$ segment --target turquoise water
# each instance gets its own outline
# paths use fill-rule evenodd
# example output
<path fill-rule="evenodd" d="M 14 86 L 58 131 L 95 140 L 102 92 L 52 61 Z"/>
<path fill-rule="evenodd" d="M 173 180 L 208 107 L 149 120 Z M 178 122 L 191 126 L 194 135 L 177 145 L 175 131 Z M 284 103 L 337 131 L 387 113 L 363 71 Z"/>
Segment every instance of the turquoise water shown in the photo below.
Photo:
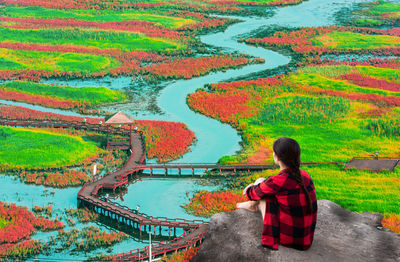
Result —
<path fill-rule="evenodd" d="M 274 16 L 266 18 L 262 17 L 240 17 L 243 22 L 230 26 L 223 32 L 201 36 L 201 41 L 214 46 L 223 48 L 227 52 L 240 52 L 265 59 L 265 64 L 250 65 L 239 69 L 213 73 L 209 75 L 188 80 L 181 80 L 164 83 L 164 87 L 157 95 L 156 103 L 162 113 L 156 113 L 137 109 L 133 102 L 119 106 L 109 107 L 114 110 L 121 110 L 143 119 L 163 120 L 184 122 L 195 134 L 197 138 L 197 143 L 191 147 L 191 151 L 175 162 L 216 162 L 221 156 L 233 154 L 240 149 L 240 137 L 234 129 L 218 121 L 193 112 L 186 105 L 186 96 L 208 83 L 214 83 L 277 67 L 289 63 L 290 58 L 276 52 L 239 43 L 235 40 L 241 35 L 256 29 L 274 25 L 285 26 L 321 26 L 334 24 L 334 12 L 358 2 L 366 2 L 361 0 L 354 1 L 342 0 L 310 0 L 299 5 L 282 8 L 277 8 Z M 189 197 L 196 191 L 202 189 L 213 190 L 217 186 L 209 185 L 199 185 L 196 180 L 184 179 L 153 179 L 140 181 L 130 185 L 127 192 L 123 197 L 123 203 L 134 209 L 139 203 L 141 212 L 145 212 L 153 216 L 163 216 L 171 218 L 196 218 L 184 212 L 180 205 L 187 203 Z M 76 207 L 76 198 L 79 188 L 59 189 L 47 189 L 42 186 L 25 185 L 8 176 L 0 176 L 1 187 L 0 200 L 7 202 L 15 202 L 19 205 L 26 206 L 53 204 L 54 214 L 60 216 L 65 208 Z M 61 81 L 59 80 L 45 81 L 50 83 L 67 84 L 73 86 L 106 86 L 114 89 L 129 90 L 137 85 L 136 79 L 128 77 L 111 78 L 107 77 L 102 79 Z M 126 252 L 132 249 L 142 247 L 146 244 L 137 239 L 132 238 L 117 245 L 112 248 L 112 253 Z M 89 254 L 72 255 L 68 251 L 58 254 L 40 255 L 39 259 L 48 257 L 62 259 L 80 260 L 88 257 Z M 68 111 L 62 111 L 34 106 L 28 106 L 35 109 L 66 114 L 72 113 Z M 39 233 L 34 237 L 46 240 L 50 234 Z M 99 250 L 90 254 L 101 252 L 106 250 Z M 115 201 L 122 202 L 122 198 Z M 100 228 L 108 230 L 105 226 Z M 8 102 L 13 105 L 18 103 Z"/>

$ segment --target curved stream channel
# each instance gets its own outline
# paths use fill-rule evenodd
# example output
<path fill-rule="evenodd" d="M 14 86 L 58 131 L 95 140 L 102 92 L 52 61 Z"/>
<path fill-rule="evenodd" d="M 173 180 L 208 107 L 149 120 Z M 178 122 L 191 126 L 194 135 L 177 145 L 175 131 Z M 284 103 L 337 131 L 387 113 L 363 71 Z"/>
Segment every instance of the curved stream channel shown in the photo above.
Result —
<path fill-rule="evenodd" d="M 216 83 L 252 73 L 274 68 L 289 63 L 290 58 L 279 53 L 262 48 L 254 47 L 237 42 L 237 38 L 241 35 L 263 27 L 274 25 L 294 27 L 301 26 L 318 26 L 331 25 L 335 23 L 334 13 L 342 8 L 349 7 L 356 2 L 367 2 L 362 0 L 310 0 L 298 5 L 275 9 L 275 14 L 271 17 L 232 17 L 244 21 L 228 27 L 225 31 L 201 36 L 201 41 L 206 44 L 222 48 L 226 51 L 248 54 L 265 60 L 265 64 L 250 65 L 237 69 L 213 73 L 209 75 L 188 80 L 171 81 L 161 90 L 157 99 L 157 104 L 164 114 L 156 114 L 140 112 L 127 108 L 125 112 L 133 114 L 137 118 L 183 122 L 196 134 L 197 142 L 190 151 L 175 162 L 216 162 L 221 156 L 233 154 L 240 149 L 239 143 L 241 139 L 237 132 L 228 125 L 194 112 L 189 109 L 186 103 L 186 96 L 208 83 Z M 133 208 L 140 203 L 141 211 L 156 216 L 174 217 L 199 219 L 186 213 L 180 206 L 187 202 L 189 196 L 195 191 L 201 189 L 212 190 L 217 186 L 196 184 L 197 179 L 174 179 L 152 179 L 131 185 L 124 197 L 124 204 Z M 67 208 L 76 208 L 76 198 L 79 188 L 57 189 L 46 188 L 42 186 L 25 185 L 8 176 L 0 176 L 2 187 L 0 195 L 0 201 L 14 202 L 22 206 L 45 205 L 52 204 L 54 212 L 58 217 Z M 88 80 L 74 80 L 66 81 L 54 80 L 46 82 L 67 84 L 73 86 L 104 86 L 116 89 L 126 89 L 133 85 L 131 77 L 107 78 Z M 132 249 L 143 247 L 146 243 L 137 239 L 129 239 L 114 246 L 110 251 L 114 254 L 128 251 Z M 106 254 L 107 250 L 100 250 L 87 254 L 69 254 L 69 251 L 38 256 L 41 258 L 58 258 L 75 260 L 83 260 L 92 254 L 102 252 Z M 52 233 L 38 233 L 33 238 L 47 240 Z M 71 114 L 71 112 L 45 109 L 53 112 Z M 42 108 L 29 105 L 30 108 L 41 110 Z M 83 227 L 82 223 L 75 226 L 75 228 Z M 106 229 L 103 225 L 97 225 L 102 229 Z"/>

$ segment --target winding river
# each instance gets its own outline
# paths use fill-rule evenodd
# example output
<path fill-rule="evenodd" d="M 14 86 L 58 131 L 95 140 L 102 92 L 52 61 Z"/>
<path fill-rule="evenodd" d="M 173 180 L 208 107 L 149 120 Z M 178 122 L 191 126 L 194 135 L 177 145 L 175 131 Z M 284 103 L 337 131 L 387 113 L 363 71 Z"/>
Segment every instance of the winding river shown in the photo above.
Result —
<path fill-rule="evenodd" d="M 223 32 L 209 34 L 199 37 L 203 43 L 224 49 L 225 51 L 242 53 L 265 59 L 265 64 L 249 65 L 241 68 L 212 73 L 208 75 L 188 80 L 169 81 L 159 93 L 156 101 L 163 114 L 158 114 L 140 111 L 125 107 L 124 111 L 133 115 L 137 118 L 183 122 L 196 134 L 197 141 L 190 151 L 175 162 L 216 162 L 221 156 L 233 154 L 240 149 L 239 143 L 241 139 L 236 130 L 225 124 L 192 111 L 188 107 L 186 103 L 186 96 L 208 83 L 215 83 L 261 71 L 275 68 L 290 62 L 290 58 L 279 53 L 262 48 L 250 46 L 237 42 L 237 38 L 251 31 L 274 25 L 294 27 L 301 26 L 320 26 L 331 25 L 335 23 L 334 13 L 355 3 L 368 2 L 364 0 L 310 0 L 298 5 L 280 8 L 275 8 L 273 17 L 229 17 L 242 20 L 242 22 L 230 26 Z M 188 200 L 187 194 L 200 189 L 212 189 L 216 186 L 202 186 L 190 180 L 166 179 L 167 180 L 155 179 L 130 186 L 130 191 L 124 196 L 126 205 L 132 206 L 140 203 L 143 212 L 147 212 L 152 215 L 162 215 L 168 217 L 196 218 L 185 213 L 180 206 Z M 47 205 L 51 203 L 56 214 L 61 215 L 65 208 L 76 207 L 76 198 L 79 188 L 59 189 L 47 189 L 42 186 L 25 185 L 8 176 L 0 176 L 2 187 L 0 201 L 12 202 L 30 207 L 34 205 Z M 131 77 L 107 78 L 92 80 L 74 80 L 66 81 L 54 80 L 45 82 L 67 84 L 73 86 L 104 86 L 116 89 L 128 89 L 133 85 Z M 112 253 L 118 253 L 141 247 L 146 244 L 131 238 L 113 247 Z M 78 260 L 87 258 L 87 256 L 61 253 L 38 256 Z M 72 114 L 67 111 L 47 109 L 29 104 L 29 108 L 65 114 Z M 47 240 L 50 233 L 39 233 L 33 237 Z M 155 194 L 145 193 L 150 191 L 159 193 Z M 141 191 L 143 194 L 133 194 Z M 18 105 L 26 105 L 18 102 Z"/>

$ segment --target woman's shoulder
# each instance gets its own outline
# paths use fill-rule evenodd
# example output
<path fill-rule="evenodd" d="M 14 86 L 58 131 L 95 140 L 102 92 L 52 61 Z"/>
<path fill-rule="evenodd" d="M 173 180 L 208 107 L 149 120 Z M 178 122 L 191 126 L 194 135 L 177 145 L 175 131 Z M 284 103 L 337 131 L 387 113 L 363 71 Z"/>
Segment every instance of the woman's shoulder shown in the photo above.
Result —
<path fill-rule="evenodd" d="M 304 179 L 305 178 L 307 181 L 308 179 L 311 183 L 312 179 L 310 175 L 307 171 L 303 170 L 300 170 L 300 172 Z"/>
<path fill-rule="evenodd" d="M 301 169 L 300 171 L 301 175 L 307 176 L 310 177 L 309 173 L 306 171 Z"/>

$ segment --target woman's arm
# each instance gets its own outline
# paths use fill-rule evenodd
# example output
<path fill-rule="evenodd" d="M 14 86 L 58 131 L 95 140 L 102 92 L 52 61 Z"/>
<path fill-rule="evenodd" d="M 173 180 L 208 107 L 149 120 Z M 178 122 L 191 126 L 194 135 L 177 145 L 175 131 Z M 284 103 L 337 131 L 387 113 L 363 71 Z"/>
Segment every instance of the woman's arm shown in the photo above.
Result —
<path fill-rule="evenodd" d="M 246 187 L 243 192 L 244 196 L 245 194 L 249 200 L 259 200 L 266 197 L 275 195 L 279 190 L 281 188 L 281 184 L 279 180 L 281 180 L 280 176 L 275 175 L 263 180 L 263 181 L 258 184 L 251 184 Z"/>
<path fill-rule="evenodd" d="M 266 180 L 265 178 L 261 177 L 262 178 L 258 178 L 255 182 L 248 185 L 243 191 L 243 195 L 246 195 L 247 189 L 251 186 L 257 185 Z"/>

